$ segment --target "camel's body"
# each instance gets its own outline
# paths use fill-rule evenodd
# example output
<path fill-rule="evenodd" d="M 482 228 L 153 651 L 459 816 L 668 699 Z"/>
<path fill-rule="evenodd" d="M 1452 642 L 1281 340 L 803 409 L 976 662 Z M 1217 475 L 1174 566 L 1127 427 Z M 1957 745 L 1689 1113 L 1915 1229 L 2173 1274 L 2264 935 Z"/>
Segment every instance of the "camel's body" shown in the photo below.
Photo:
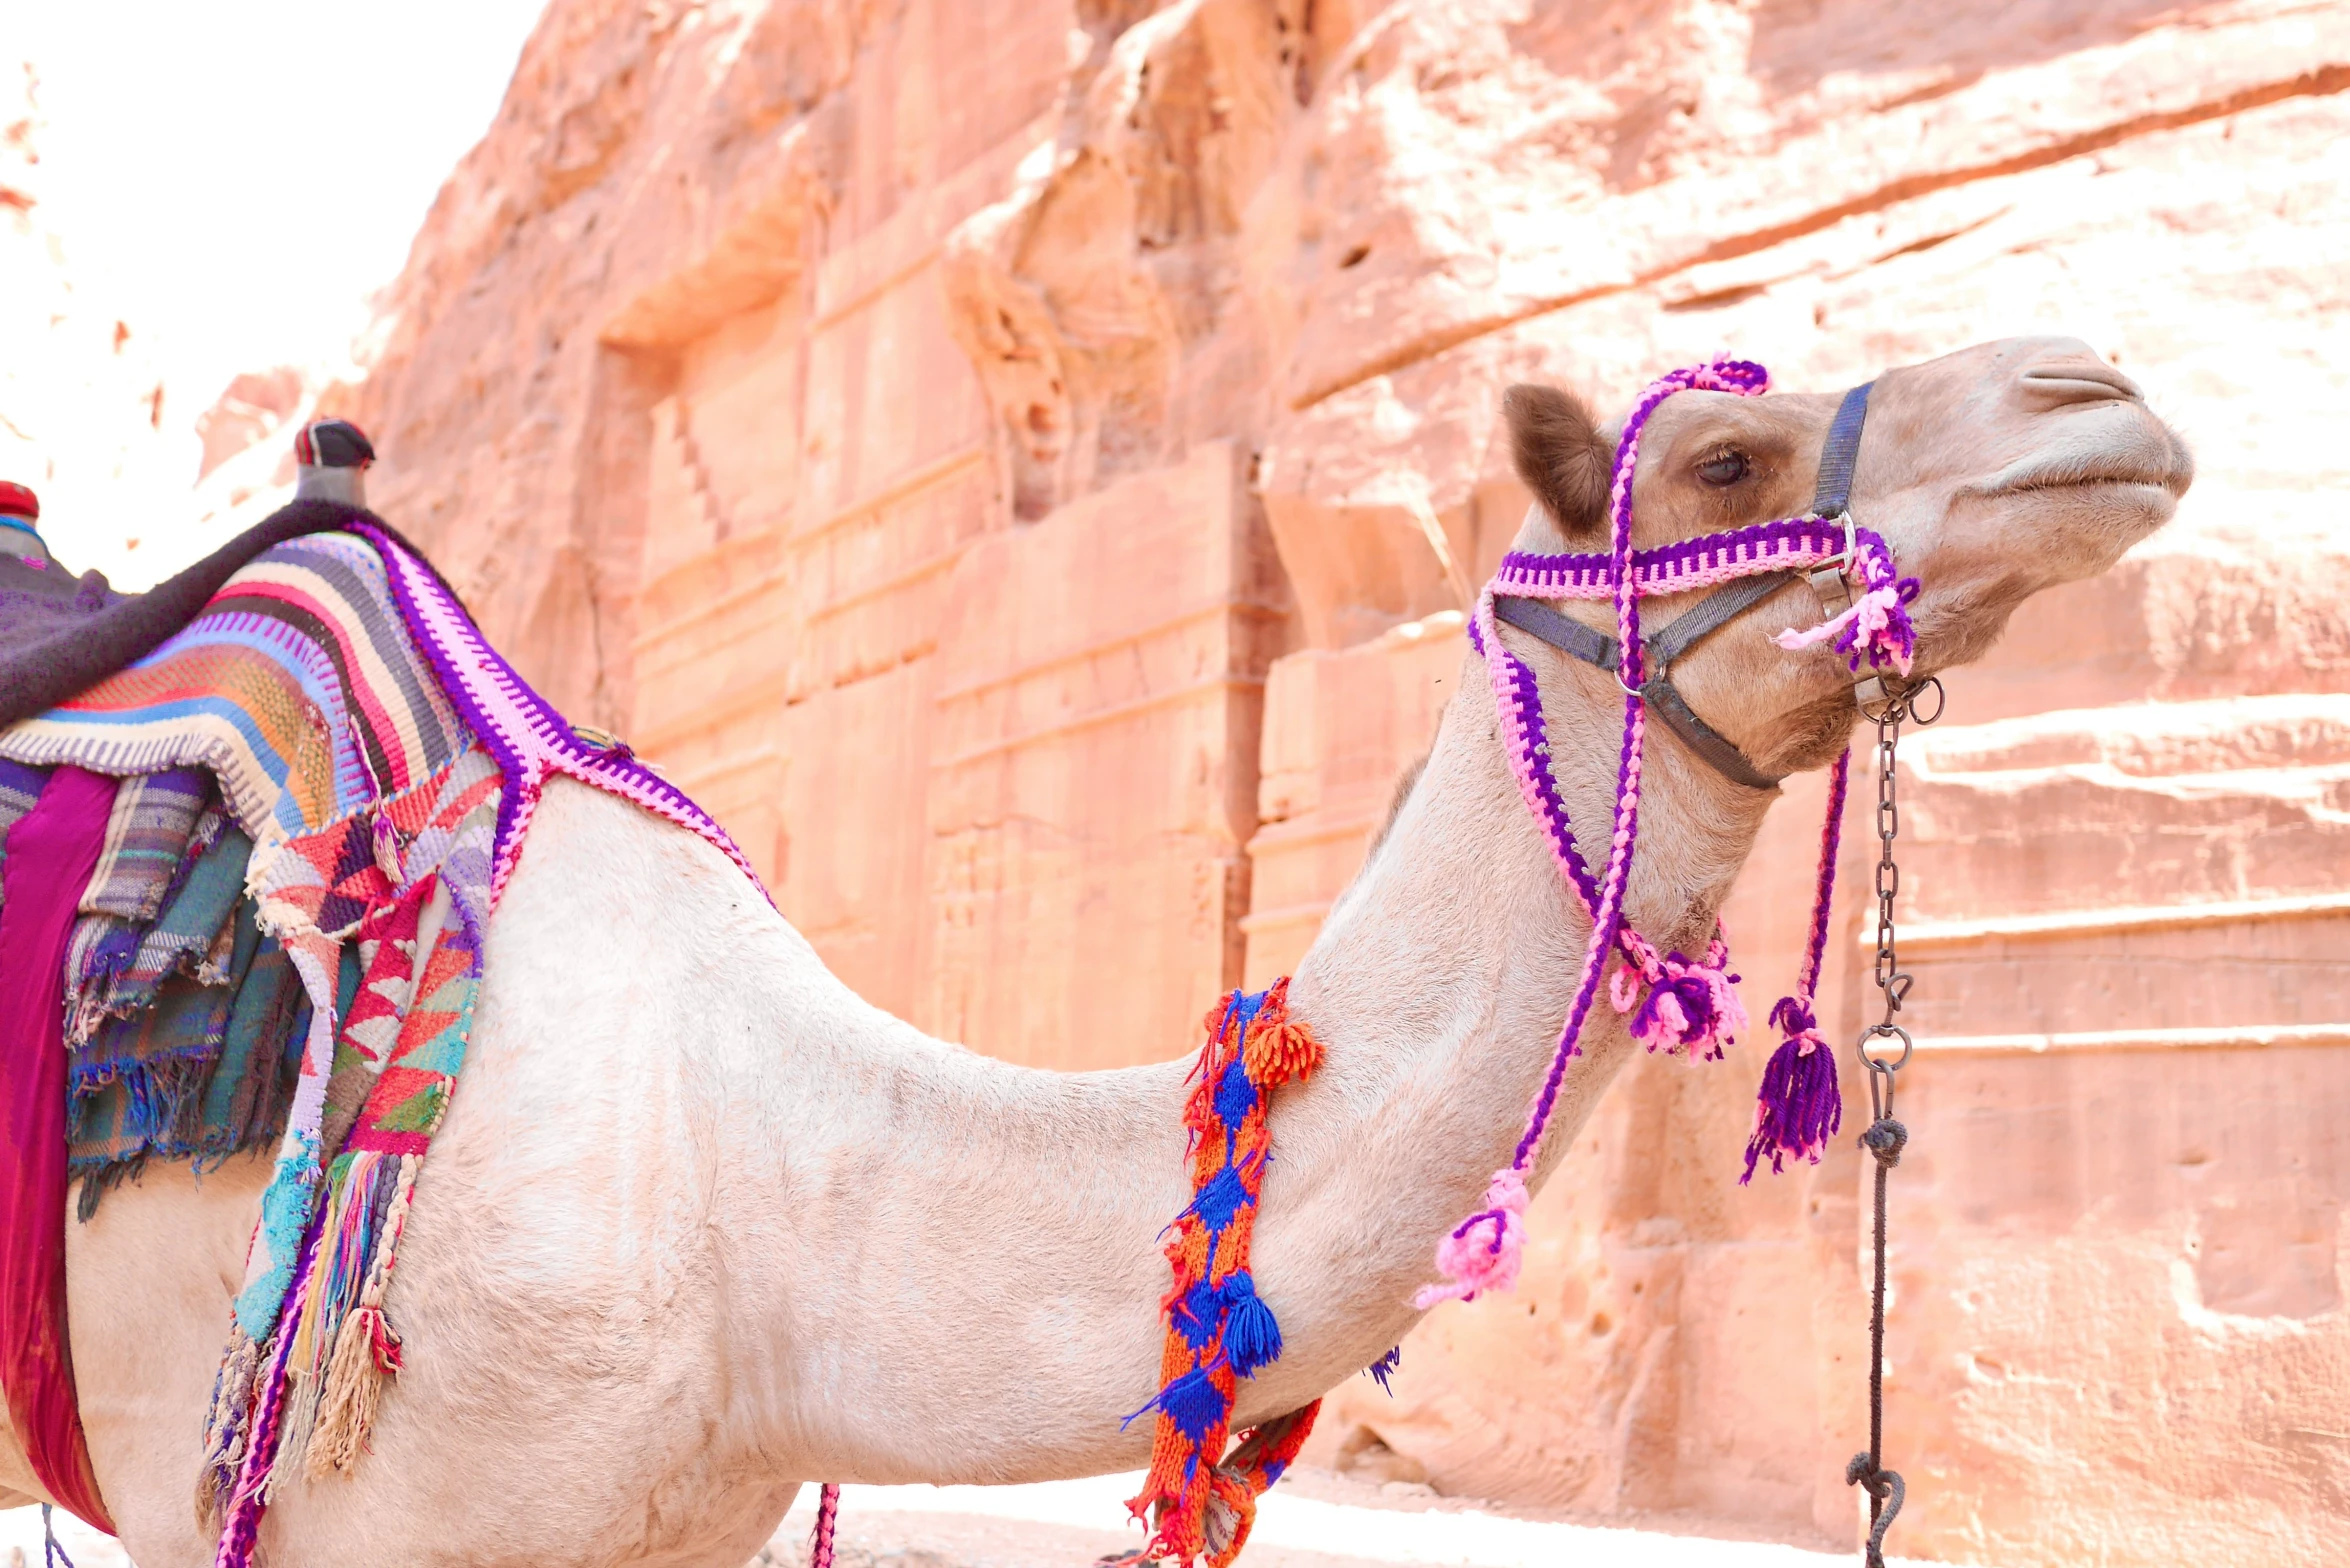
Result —
<path fill-rule="evenodd" d="M 802 1482 L 1015 1481 L 1140 1466 L 1149 1426 L 1119 1427 L 1155 1390 L 1165 1269 L 1156 1234 L 1187 1198 L 1179 1114 L 1186 1063 L 1076 1076 L 1014 1068 L 935 1041 L 860 1002 L 712 848 L 614 800 L 556 783 L 494 923 L 470 1063 L 421 1185 L 391 1300 L 408 1355 L 357 1476 L 290 1487 L 272 1505 L 262 1540 L 279 1564 L 737 1565 L 755 1551 Z M 1425 774 L 1293 981 L 1292 1002 L 1327 1048 L 1319 1074 L 1277 1096 L 1255 1276 L 1282 1321 L 1288 1354 L 1241 1392 L 1243 1421 L 1294 1408 L 1379 1356 L 1407 1330 L 1437 1234 L 1468 1209 L 1511 1148 L 1562 1015 L 1587 927 L 1523 810 L 1479 678 L 1448 712 Z M 1924 580 L 1922 662 L 1938 667 L 1979 651 L 2024 595 L 2103 567 L 2163 518 L 2187 479 L 2184 449 L 2120 391 L 2016 391 L 2024 362 L 2069 349 L 2046 341 L 1973 349 L 1881 385 L 1854 505 Z M 203 1415 L 266 1168 L 252 1161 L 203 1179 L 160 1168 L 68 1232 L 73 1346 L 95 1474 L 141 1568 L 210 1561 L 192 1506 Z M 1799 510 L 1832 399 L 1689 396 L 1666 405 L 1643 448 L 1642 542 Z M 1729 786 L 1671 743 L 1653 744 L 1630 912 L 1660 946 L 1701 936 L 1749 848 L 1770 796 Z M 1818 613 L 1794 588 L 1745 618 L 1680 677 L 1690 701 L 1766 765 L 1824 763 L 1850 726 L 1849 698 L 1826 657 L 1780 654 L 1765 634 Z M 1523 642 L 1543 682 L 1561 782 L 1577 822 L 1605 821 L 1618 710 L 1608 676 Z M 1735 516 L 1674 478 L 1720 425 L 1756 451 L 1756 485 Z M 1573 1067 L 1549 1148 L 1563 1149 L 1630 1049 L 1609 1013 Z M 0 1487 L 35 1493 L 14 1441 L 0 1444 Z M 1562 547 L 1546 521 L 1527 544 Z"/>

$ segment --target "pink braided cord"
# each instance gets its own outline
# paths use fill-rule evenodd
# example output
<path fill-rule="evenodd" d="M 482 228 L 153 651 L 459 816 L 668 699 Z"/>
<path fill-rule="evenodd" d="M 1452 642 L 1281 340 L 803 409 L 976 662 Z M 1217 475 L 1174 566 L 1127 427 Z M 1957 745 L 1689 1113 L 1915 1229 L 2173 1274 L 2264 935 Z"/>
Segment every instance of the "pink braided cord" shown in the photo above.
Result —
<path fill-rule="evenodd" d="M 1570 883 L 1592 909 L 1593 924 L 1568 1016 L 1512 1160 L 1488 1183 L 1487 1206 L 1468 1217 L 1439 1243 L 1436 1261 L 1442 1278 L 1418 1292 L 1414 1305 L 1423 1311 L 1445 1300 L 1469 1300 L 1485 1290 L 1506 1290 L 1519 1273 L 1525 1235 L 1526 1179 L 1538 1155 L 1570 1059 L 1580 1053 L 1580 1037 L 1609 955 L 1621 935 L 1624 894 L 1636 839 L 1646 708 L 1638 693 L 1644 665 L 1637 604 L 1643 588 L 1632 566 L 1633 493 L 1641 434 L 1655 409 L 1676 392 L 1692 388 L 1758 396 L 1769 384 L 1766 370 L 1749 362 L 1722 360 L 1670 373 L 1649 386 L 1632 408 L 1619 443 L 1611 488 L 1609 574 L 1616 607 L 1625 713 L 1609 859 L 1594 901 L 1575 872 L 1582 869 L 1557 798 L 1535 698 L 1528 715 L 1531 674 L 1520 685 L 1498 637 L 1492 607 L 1496 585 L 1488 584 L 1475 618 L 1493 684 L 1508 755 L 1524 796 Z"/>
<path fill-rule="evenodd" d="M 809 1568 L 834 1568 L 836 1545 L 836 1525 L 840 1491 L 839 1484 L 823 1484 L 820 1489 L 819 1504 L 811 1541 Z"/>
<path fill-rule="evenodd" d="M 1815 901 L 1805 957 L 1799 975 L 1797 993 L 1808 1004 L 1816 993 L 1829 935 L 1831 904 L 1840 842 L 1841 822 L 1848 793 L 1851 753 L 1848 745 L 1830 769 L 1827 808 L 1822 833 L 1821 850 L 1815 875 Z"/>
<path fill-rule="evenodd" d="M 1550 752 L 1537 677 L 1498 637 L 1492 593 L 1489 589 L 1481 598 L 1470 626 L 1472 640 L 1483 653 L 1512 772 L 1528 810 L 1540 828 L 1562 875 L 1595 921 L 1601 902 L 1599 885 L 1586 865 L 1573 836 L 1570 818 L 1548 763 Z"/>
<path fill-rule="evenodd" d="M 561 773 L 616 795 L 693 832 L 725 853 L 766 894 L 756 871 L 724 830 L 684 793 L 642 764 L 624 747 L 609 749 L 590 745 L 499 655 L 432 571 L 382 531 L 362 522 L 353 526 L 378 547 L 408 625 L 442 679 L 445 690 L 476 733 L 498 758 L 507 778 L 496 839 L 489 895 L 493 909 L 512 873 L 547 778 Z"/>

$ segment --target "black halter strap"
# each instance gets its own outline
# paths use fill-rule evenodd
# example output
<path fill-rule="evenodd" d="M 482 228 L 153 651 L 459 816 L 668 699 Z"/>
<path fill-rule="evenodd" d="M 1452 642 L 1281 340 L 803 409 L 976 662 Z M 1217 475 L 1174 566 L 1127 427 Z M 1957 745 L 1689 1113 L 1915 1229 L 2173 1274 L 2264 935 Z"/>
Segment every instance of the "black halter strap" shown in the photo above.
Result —
<path fill-rule="evenodd" d="M 1669 678 L 1671 664 L 1730 621 L 1798 579 L 1792 572 L 1774 572 L 1743 579 L 1720 588 L 1644 641 L 1649 676 L 1639 691 L 1649 710 L 1703 760 L 1731 781 L 1757 789 L 1775 788 L 1784 778 L 1763 773 L 1731 742 L 1699 717 Z M 1495 617 L 1584 662 L 1613 673 L 1621 667 L 1621 648 L 1616 637 L 1568 618 L 1541 600 L 1499 595 L 1494 602 Z M 1866 382 L 1845 392 L 1823 445 L 1812 514 L 1827 519 L 1845 518 L 1872 384 Z M 1829 617 L 1840 613 L 1850 602 L 1849 585 L 1840 565 L 1817 568 L 1809 575 Z"/>
<path fill-rule="evenodd" d="M 1844 394 L 1823 445 L 1813 510 L 1816 516 L 1834 519 L 1847 513 L 1859 446 L 1873 382 L 1856 385 Z"/>

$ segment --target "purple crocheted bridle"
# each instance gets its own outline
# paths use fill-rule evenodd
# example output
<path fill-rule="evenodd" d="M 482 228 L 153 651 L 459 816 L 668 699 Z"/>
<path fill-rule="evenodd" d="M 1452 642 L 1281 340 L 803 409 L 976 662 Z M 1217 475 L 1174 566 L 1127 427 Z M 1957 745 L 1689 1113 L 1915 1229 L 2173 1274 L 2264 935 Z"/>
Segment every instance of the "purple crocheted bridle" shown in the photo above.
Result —
<path fill-rule="evenodd" d="M 1623 959 L 1609 988 L 1611 1001 L 1646 1048 L 1716 1059 L 1747 1025 L 1719 925 L 1701 957 L 1659 952 L 1624 921 L 1623 898 L 1636 836 L 1646 723 L 1652 710 L 1706 762 L 1741 784 L 1767 788 L 1777 785 L 1691 710 L 1669 679 L 1669 663 L 1697 642 L 1806 572 L 1831 614 L 1822 624 L 1775 639 L 1790 650 L 1828 642 L 1864 677 L 1855 690 L 1860 703 L 1883 694 L 1876 670 L 1910 671 L 1916 637 L 1906 607 L 1919 590 L 1917 580 L 1900 578 L 1885 540 L 1852 522 L 1847 503 L 1870 386 L 1848 391 L 1830 427 L 1812 512 L 1638 552 L 1631 548 L 1633 482 L 1644 424 L 1668 396 L 1691 389 L 1759 396 L 1770 378 L 1758 363 L 1725 359 L 1675 371 L 1651 384 L 1631 408 L 1618 446 L 1611 490 L 1609 551 L 1600 555 L 1506 555 L 1468 626 L 1472 644 L 1485 659 L 1513 772 L 1564 879 L 1591 917 L 1592 930 L 1563 1032 L 1510 1164 L 1494 1174 L 1484 1206 L 1443 1238 L 1436 1257 L 1443 1279 L 1419 1292 L 1418 1307 L 1510 1287 L 1520 1267 L 1530 1172 L 1612 951 Z M 1789 1154 L 1815 1161 L 1842 1115 L 1833 1054 L 1816 1028 L 1814 998 L 1827 936 L 1837 841 L 1850 763 L 1849 748 L 1833 766 L 1809 942 L 1795 992 L 1771 1011 L 1785 1037 L 1766 1067 L 1744 1178 L 1767 1156 L 1776 1172 Z M 1502 621 L 1616 674 L 1626 702 L 1609 856 L 1596 877 L 1578 847 L 1553 772 L 1536 675 L 1497 635 Z M 1640 598 L 1704 588 L 1717 590 L 1649 639 L 1640 634 Z M 1560 615 L 1541 601 L 1613 598 L 1618 626 L 1613 639 Z"/>

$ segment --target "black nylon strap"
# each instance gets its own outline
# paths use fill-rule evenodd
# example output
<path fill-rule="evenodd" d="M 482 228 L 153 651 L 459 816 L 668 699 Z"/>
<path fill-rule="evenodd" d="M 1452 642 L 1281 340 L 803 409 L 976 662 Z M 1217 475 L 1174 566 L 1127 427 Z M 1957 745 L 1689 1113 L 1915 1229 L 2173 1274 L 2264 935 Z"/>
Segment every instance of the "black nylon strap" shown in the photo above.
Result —
<path fill-rule="evenodd" d="M 1620 645 L 1615 637 L 1567 618 L 1539 600 L 1510 596 L 1496 596 L 1495 617 L 1584 662 L 1612 672 L 1620 667 Z"/>
<path fill-rule="evenodd" d="M 1733 781 L 1752 788 L 1770 789 L 1781 780 L 1758 771 L 1736 746 L 1700 718 L 1669 679 L 1669 662 L 1732 618 L 1793 580 L 1792 574 L 1774 573 L 1725 586 L 1670 624 L 1646 645 L 1658 671 L 1640 689 L 1649 709 L 1705 762 Z M 1576 658 L 1610 672 L 1620 669 L 1620 645 L 1616 638 L 1564 616 L 1541 601 L 1515 596 L 1496 596 L 1495 617 Z"/>
<path fill-rule="evenodd" d="M 1768 573 L 1738 581 L 1716 591 L 1643 642 L 1650 660 L 1656 665 L 1660 674 L 1694 645 L 1738 615 L 1795 581 L 1793 573 Z"/>
<path fill-rule="evenodd" d="M 1660 673 L 1707 636 L 1795 580 L 1792 573 L 1768 573 L 1723 587 L 1644 641 L 1645 651 Z M 1587 663 L 1612 671 L 1621 667 L 1620 648 L 1616 638 L 1564 616 L 1542 601 L 1517 596 L 1496 596 L 1496 619 L 1514 626 Z"/>
<path fill-rule="evenodd" d="M 1641 694 L 1649 710 L 1674 731 L 1697 755 L 1725 777 L 1737 783 L 1759 789 L 1774 789 L 1782 780 L 1759 772 L 1736 746 L 1702 721 L 1667 677 L 1659 676 L 1642 685 Z"/>
<path fill-rule="evenodd" d="M 1813 515 L 1834 519 L 1847 512 L 1856 462 L 1873 381 L 1850 388 L 1844 395 L 1823 445 L 1816 492 L 1812 507 Z"/>

